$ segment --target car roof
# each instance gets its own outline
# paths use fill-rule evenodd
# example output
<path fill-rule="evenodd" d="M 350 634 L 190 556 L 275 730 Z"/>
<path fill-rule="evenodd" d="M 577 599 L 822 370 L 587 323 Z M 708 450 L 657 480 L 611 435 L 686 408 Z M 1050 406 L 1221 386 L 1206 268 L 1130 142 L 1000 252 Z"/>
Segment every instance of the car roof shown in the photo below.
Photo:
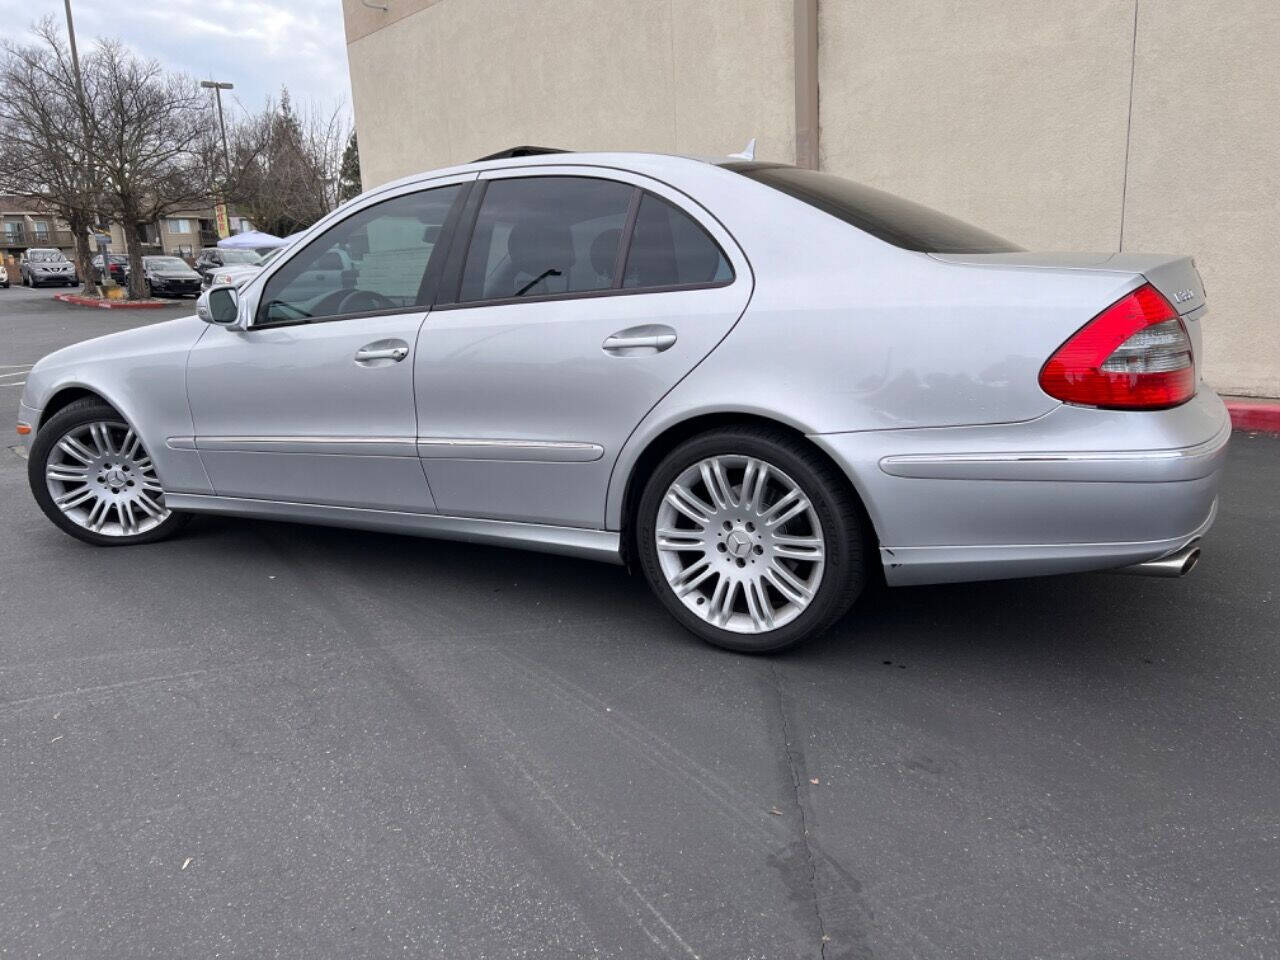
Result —
<path fill-rule="evenodd" d="M 453 175 L 516 167 L 576 165 L 610 167 L 637 172 L 657 173 L 666 170 L 675 171 L 692 167 L 721 166 L 732 163 L 736 158 L 728 156 L 716 158 L 634 151 L 582 152 L 543 147 L 521 146 L 491 154 L 472 162 L 416 173 L 379 185 L 361 197 L 387 190 Z"/>

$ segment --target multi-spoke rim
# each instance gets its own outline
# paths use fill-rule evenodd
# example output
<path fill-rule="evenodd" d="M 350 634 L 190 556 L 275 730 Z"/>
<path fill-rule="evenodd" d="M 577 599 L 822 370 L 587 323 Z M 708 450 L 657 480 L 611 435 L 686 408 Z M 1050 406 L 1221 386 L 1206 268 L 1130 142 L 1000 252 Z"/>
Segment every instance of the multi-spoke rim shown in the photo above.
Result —
<path fill-rule="evenodd" d="M 703 620 L 719 628 L 738 633 L 757 634 L 779 629 L 803 613 L 818 591 L 825 563 L 825 541 L 816 511 L 799 485 L 781 469 L 760 459 L 742 455 L 720 455 L 701 460 L 682 472 L 669 487 L 658 510 L 655 533 L 659 564 L 670 587 L 685 606 Z"/>
<path fill-rule="evenodd" d="M 65 517 L 85 529 L 104 536 L 123 537 L 145 533 L 162 523 L 169 515 L 153 463 L 135 432 L 124 422 L 96 421 L 72 427 L 55 444 L 45 464 L 46 484 L 54 503 Z"/>

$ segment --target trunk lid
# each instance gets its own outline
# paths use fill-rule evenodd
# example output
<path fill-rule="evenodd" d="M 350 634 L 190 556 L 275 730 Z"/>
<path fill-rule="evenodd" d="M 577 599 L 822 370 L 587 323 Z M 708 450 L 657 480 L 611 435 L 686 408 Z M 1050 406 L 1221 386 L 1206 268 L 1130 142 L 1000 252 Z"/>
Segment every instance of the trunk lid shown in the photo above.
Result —
<path fill-rule="evenodd" d="M 930 254 L 934 259 L 953 264 L 994 267 L 1019 267 L 1028 269 L 1077 270 L 1099 273 L 1112 273 L 1140 277 L 1151 283 L 1173 306 L 1183 320 L 1191 338 L 1196 366 L 1200 367 L 1202 336 L 1199 322 L 1205 314 L 1206 298 L 1202 280 L 1191 257 L 1179 255 L 1127 253 L 1016 252 L 991 254 Z"/>

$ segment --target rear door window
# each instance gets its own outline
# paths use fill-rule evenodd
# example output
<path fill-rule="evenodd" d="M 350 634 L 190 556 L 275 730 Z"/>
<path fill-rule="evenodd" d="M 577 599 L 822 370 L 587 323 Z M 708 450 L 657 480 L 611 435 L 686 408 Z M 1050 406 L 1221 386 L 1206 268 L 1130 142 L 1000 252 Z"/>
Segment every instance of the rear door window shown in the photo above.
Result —
<path fill-rule="evenodd" d="M 658 288 L 701 285 L 729 282 L 733 276 L 731 268 L 721 249 L 705 230 L 688 215 L 665 200 L 646 192 L 642 198 L 636 219 L 625 266 L 623 284 L 625 288 Z"/>
<path fill-rule="evenodd" d="M 459 302 L 471 302 L 560 295 L 611 289 L 614 284 L 623 228 L 635 188 L 625 183 L 594 178 L 547 176 L 489 180 L 477 217 L 463 270 Z"/>

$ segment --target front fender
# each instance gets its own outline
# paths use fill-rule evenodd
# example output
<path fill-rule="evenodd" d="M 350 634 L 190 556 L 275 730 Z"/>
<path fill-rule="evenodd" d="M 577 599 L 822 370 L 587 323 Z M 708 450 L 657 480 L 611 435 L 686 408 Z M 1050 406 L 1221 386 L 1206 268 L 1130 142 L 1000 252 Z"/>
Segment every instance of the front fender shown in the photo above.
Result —
<path fill-rule="evenodd" d="M 65 391 L 90 392 L 115 408 L 140 437 L 155 462 L 158 476 L 167 491 L 208 493 L 213 491 L 196 450 L 169 444 L 173 438 L 192 438 L 194 429 L 186 392 L 186 362 L 190 350 L 208 328 L 199 318 L 191 317 L 117 333 L 74 345 L 54 353 L 39 361 L 28 375 L 21 406 L 34 413 L 35 436 Z"/>

